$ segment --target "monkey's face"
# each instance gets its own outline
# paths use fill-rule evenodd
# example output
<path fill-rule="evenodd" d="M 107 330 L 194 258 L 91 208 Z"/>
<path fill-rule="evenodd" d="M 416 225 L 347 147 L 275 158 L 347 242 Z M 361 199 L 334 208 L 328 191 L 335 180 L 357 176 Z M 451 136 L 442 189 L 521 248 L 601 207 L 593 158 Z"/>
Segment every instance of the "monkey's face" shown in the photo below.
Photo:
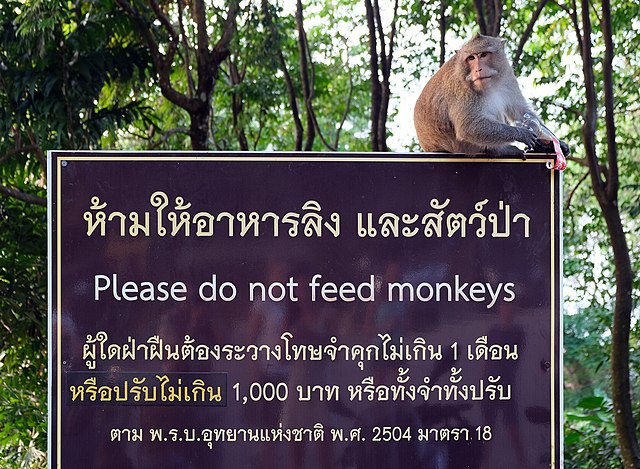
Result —
<path fill-rule="evenodd" d="M 488 90 L 498 79 L 498 71 L 494 65 L 494 54 L 490 51 L 484 51 L 476 53 L 468 54 L 464 57 L 465 65 L 467 72 L 466 79 L 474 90 L 481 92 Z"/>

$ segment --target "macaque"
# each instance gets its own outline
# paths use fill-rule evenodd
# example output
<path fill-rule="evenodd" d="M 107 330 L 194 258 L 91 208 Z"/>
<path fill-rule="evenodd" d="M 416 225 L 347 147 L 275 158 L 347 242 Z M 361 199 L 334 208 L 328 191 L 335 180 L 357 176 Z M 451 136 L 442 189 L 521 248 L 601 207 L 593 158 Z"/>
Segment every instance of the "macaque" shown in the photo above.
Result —
<path fill-rule="evenodd" d="M 419 142 L 424 151 L 440 151 L 470 154 L 488 154 L 496 156 L 524 155 L 523 151 L 511 143 L 520 142 L 535 151 L 554 151 L 550 138 L 546 138 L 548 131 L 539 121 L 531 106 L 523 96 L 504 50 L 504 39 L 477 34 L 449 59 L 428 82 L 419 97 L 414 110 L 414 122 Z M 537 124 L 535 129 L 528 125 L 522 125 L 523 116 Z M 561 141 L 561 147 L 566 155 L 568 147 Z M 540 128 L 546 129 L 547 133 L 541 133 Z"/>

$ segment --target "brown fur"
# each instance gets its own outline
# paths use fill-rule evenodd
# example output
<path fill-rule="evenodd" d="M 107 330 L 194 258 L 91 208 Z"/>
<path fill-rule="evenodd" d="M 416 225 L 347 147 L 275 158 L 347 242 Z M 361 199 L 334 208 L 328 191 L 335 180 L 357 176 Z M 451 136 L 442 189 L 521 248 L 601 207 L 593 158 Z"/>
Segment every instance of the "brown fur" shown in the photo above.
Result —
<path fill-rule="evenodd" d="M 509 144 L 517 140 L 529 146 L 534 146 L 536 135 L 529 130 L 509 125 L 525 113 L 535 114 L 521 92 L 511 66 L 504 53 L 504 43 L 501 39 L 478 34 L 467 43 L 450 59 L 444 64 L 425 86 L 417 101 L 414 112 L 414 122 L 420 146 L 426 151 L 443 151 L 455 153 L 489 153 L 498 155 L 522 154 L 522 150 Z M 481 73 L 489 78 L 472 82 L 475 71 L 471 69 L 478 64 L 485 64 Z"/>

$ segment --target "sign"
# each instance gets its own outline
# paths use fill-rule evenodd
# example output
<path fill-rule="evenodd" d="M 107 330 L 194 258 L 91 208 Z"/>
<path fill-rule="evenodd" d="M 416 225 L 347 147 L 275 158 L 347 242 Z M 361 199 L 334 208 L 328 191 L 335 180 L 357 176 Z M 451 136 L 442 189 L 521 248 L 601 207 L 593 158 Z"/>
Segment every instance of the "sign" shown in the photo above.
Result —
<path fill-rule="evenodd" d="M 52 152 L 50 156 L 50 465 L 59 468 L 236 468 L 240 467 L 353 468 L 432 468 L 561 467 L 561 265 L 560 172 L 548 169 L 546 157 L 498 160 L 420 155 Z"/>

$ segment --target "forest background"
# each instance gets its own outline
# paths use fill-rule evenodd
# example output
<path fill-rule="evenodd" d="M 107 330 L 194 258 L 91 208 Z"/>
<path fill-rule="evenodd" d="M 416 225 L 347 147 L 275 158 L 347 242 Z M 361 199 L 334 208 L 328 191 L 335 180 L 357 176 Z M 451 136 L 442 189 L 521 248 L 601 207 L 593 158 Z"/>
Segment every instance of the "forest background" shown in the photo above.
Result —
<path fill-rule="evenodd" d="M 0 7 L 0 354 L 0 467 L 46 467 L 46 352 L 47 348 L 46 151 L 53 149 L 401 151 L 418 151 L 410 118 L 417 91 L 462 42 L 476 32 L 503 36 L 520 82 L 545 121 L 569 144 L 573 152 L 564 175 L 564 328 L 565 468 L 640 468 L 638 443 L 640 354 L 639 345 L 640 189 L 640 3 L 630 0 L 348 0 L 211 0 L 3 0 Z"/>

